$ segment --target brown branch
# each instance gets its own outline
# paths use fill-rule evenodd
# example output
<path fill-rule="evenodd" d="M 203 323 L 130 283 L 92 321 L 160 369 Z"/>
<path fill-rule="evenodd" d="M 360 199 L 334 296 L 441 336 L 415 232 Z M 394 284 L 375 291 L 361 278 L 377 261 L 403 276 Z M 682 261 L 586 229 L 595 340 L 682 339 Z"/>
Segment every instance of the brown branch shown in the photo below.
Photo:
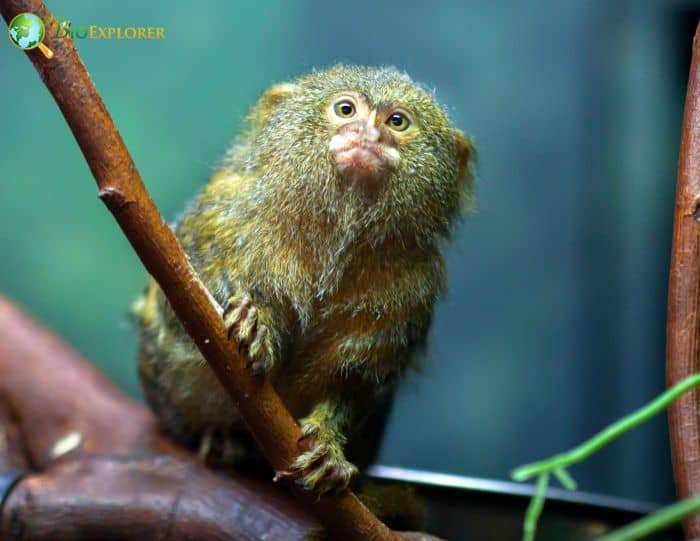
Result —
<path fill-rule="evenodd" d="M 35 470 L 15 486 L 0 512 L 0 536 L 1 540 L 46 541 L 94 541 L 108 538 L 117 541 L 156 539 L 199 541 L 250 541 L 257 538 L 273 541 L 299 541 L 318 538 L 319 527 L 290 494 L 254 475 L 219 475 L 204 467 L 192 452 L 173 443 L 158 431 L 153 413 L 133 401 L 69 347 L 0 295 L 0 470 Z M 401 533 L 409 540 L 440 541 L 421 533 Z"/>
<path fill-rule="evenodd" d="M 94 541 L 108 538 L 117 541 L 139 541 L 147 539 L 202 541 L 249 541 L 262 538 L 271 541 L 306 541 L 320 538 L 318 526 L 291 495 L 253 475 L 219 475 L 204 467 L 189 450 L 179 447 L 159 432 L 152 412 L 131 400 L 78 354 L 0 295 L 0 408 L 0 475 L 8 470 L 36 470 L 15 486 L 0 511 L 0 538 L 4 541 Z M 426 534 L 401 532 L 408 541 L 440 541 Z M 63 454 L 57 455 L 55 449 L 71 435 L 77 436 L 70 448 L 63 445 Z"/>
<path fill-rule="evenodd" d="M 310 521 L 289 505 L 275 506 L 275 500 L 265 501 L 259 492 L 241 483 L 234 483 L 191 461 L 168 456 L 139 458 L 108 455 L 92 455 L 58 462 L 44 472 L 27 476 L 12 490 L 0 514 L 0 538 L 4 540 L 43 541 L 96 541 L 106 539 L 117 541 L 167 540 L 216 541 L 249 541 L 253 539 L 265 539 L 271 541 L 307 541 L 311 538 Z"/>
<path fill-rule="evenodd" d="M 700 372 L 700 257 L 700 24 L 693 42 L 693 52 L 686 97 L 684 118 L 678 170 L 672 253 L 670 270 L 667 327 L 667 348 L 666 357 L 667 385 L 672 386 L 687 376 Z M 696 389 L 677 399 L 669 408 L 669 424 L 674 472 L 678 498 L 684 499 L 694 494 L 700 494 L 700 390 Z M 696 515 L 685 522 L 685 531 L 688 538 L 700 537 L 700 515 Z"/>
<path fill-rule="evenodd" d="M 6 433 L 6 439 L 14 445 L 21 444 L 22 452 L 33 470 L 40 471 L 50 466 L 56 458 L 52 454 L 52 449 L 69 434 L 76 433 L 80 435 L 76 449 L 83 453 L 107 453 L 118 455 L 168 454 L 188 458 L 193 455 L 159 433 L 153 414 L 142 405 L 131 400 L 91 364 L 50 332 L 0 295 L 0 405 L 0 428 Z M 2 417 L 3 408 L 7 415 Z"/>
<path fill-rule="evenodd" d="M 79 145 L 98 185 L 100 196 L 117 221 L 146 268 L 157 281 L 189 334 L 235 403 L 243 419 L 269 461 L 276 470 L 286 470 L 299 452 L 298 443 L 301 434 L 297 424 L 267 379 L 253 379 L 245 366 L 245 360 L 227 338 L 219 307 L 199 280 L 173 233 L 163 219 L 150 197 L 130 156 L 87 72 L 72 42 L 68 37 L 56 38 L 47 31 L 46 44 L 55 52 L 55 58 L 48 60 L 36 49 L 26 53 L 61 110 Z M 298 495 L 337 539 L 360 540 L 387 540 L 399 538 L 366 509 L 350 491 L 316 501 L 296 490 Z M 47 22 L 52 16 L 40 0 L 0 0 L 0 9 L 7 23 L 19 12 L 33 12 Z"/>
<path fill-rule="evenodd" d="M 170 530 L 167 539 L 238 541 L 263 538 L 273 541 L 304 540 L 318 527 L 289 494 L 253 476 L 219 475 L 204 467 L 189 450 L 177 446 L 158 431 L 152 412 L 134 402 L 70 348 L 0 295 L 0 469 L 35 470 L 14 488 L 0 511 L 0 539 L 84 541 L 108 538 L 123 541 L 163 538 L 163 531 Z"/>

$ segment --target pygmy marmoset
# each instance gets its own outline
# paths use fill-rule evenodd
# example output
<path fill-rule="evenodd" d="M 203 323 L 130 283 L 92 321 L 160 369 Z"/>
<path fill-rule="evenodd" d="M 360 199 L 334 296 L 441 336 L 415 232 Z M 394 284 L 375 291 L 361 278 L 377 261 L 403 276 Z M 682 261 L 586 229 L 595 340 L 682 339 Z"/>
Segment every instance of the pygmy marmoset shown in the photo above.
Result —
<path fill-rule="evenodd" d="M 471 196 L 471 142 L 453 126 L 432 95 L 396 69 L 338 65 L 268 89 L 249 113 L 247 130 L 232 145 L 217 173 L 174 225 L 175 233 L 204 284 L 223 307 L 225 321 L 233 338 L 246 349 L 254 375 L 269 378 L 311 442 L 310 450 L 301 454 L 287 473 L 306 488 L 321 493 L 346 486 L 357 469 L 345 456 L 361 466 L 364 459 L 348 450 L 362 447 L 366 438 L 361 429 L 367 418 L 384 407 L 399 375 L 412 364 L 424 345 L 436 299 L 445 288 L 445 268 L 440 245 Z M 164 428 L 186 443 L 196 445 L 212 430 L 233 440 L 245 430 L 234 406 L 173 313 L 154 281 L 134 306 L 140 328 L 139 370 L 145 396 Z"/>

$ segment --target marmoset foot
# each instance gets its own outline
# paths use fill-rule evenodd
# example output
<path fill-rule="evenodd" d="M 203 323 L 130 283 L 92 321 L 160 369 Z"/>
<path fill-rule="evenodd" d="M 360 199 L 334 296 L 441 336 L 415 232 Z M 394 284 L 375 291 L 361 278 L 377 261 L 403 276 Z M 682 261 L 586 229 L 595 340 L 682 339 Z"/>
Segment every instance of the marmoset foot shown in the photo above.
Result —
<path fill-rule="evenodd" d="M 305 419 L 301 421 L 302 436 L 299 443 L 306 441 L 311 443 L 311 449 L 303 453 L 295 460 L 288 471 L 277 473 L 276 479 L 283 478 L 291 479 L 306 490 L 315 492 L 320 495 L 330 492 L 339 492 L 347 488 L 352 478 L 358 471 L 357 467 L 348 461 L 344 456 L 342 449 L 343 438 L 331 431 L 327 431 L 320 425 L 312 419 Z"/>

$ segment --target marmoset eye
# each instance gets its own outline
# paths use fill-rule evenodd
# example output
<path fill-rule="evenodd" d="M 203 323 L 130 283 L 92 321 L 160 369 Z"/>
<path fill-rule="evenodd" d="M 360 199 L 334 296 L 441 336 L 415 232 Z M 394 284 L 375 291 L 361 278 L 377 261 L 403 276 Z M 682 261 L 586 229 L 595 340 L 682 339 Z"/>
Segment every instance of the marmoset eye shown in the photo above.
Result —
<path fill-rule="evenodd" d="M 387 124 L 393 129 L 397 131 L 405 131 L 410 125 L 410 121 L 406 115 L 400 112 L 396 112 L 391 114 L 387 120 Z"/>
<path fill-rule="evenodd" d="M 335 114 L 341 118 L 350 118 L 355 115 L 356 110 L 355 106 L 351 101 L 347 100 L 342 100 L 335 104 L 334 109 Z"/>

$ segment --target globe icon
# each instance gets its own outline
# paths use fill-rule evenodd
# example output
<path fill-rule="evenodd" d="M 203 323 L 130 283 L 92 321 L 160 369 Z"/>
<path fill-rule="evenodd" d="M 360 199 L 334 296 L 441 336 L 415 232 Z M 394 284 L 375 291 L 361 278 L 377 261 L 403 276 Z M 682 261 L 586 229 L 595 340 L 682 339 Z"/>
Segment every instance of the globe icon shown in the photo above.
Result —
<path fill-rule="evenodd" d="M 14 17 L 11 21 L 8 27 L 10 40 L 18 47 L 25 50 L 32 49 L 40 45 L 44 37 L 45 29 L 43 21 L 37 16 L 31 13 L 21 13 Z"/>

